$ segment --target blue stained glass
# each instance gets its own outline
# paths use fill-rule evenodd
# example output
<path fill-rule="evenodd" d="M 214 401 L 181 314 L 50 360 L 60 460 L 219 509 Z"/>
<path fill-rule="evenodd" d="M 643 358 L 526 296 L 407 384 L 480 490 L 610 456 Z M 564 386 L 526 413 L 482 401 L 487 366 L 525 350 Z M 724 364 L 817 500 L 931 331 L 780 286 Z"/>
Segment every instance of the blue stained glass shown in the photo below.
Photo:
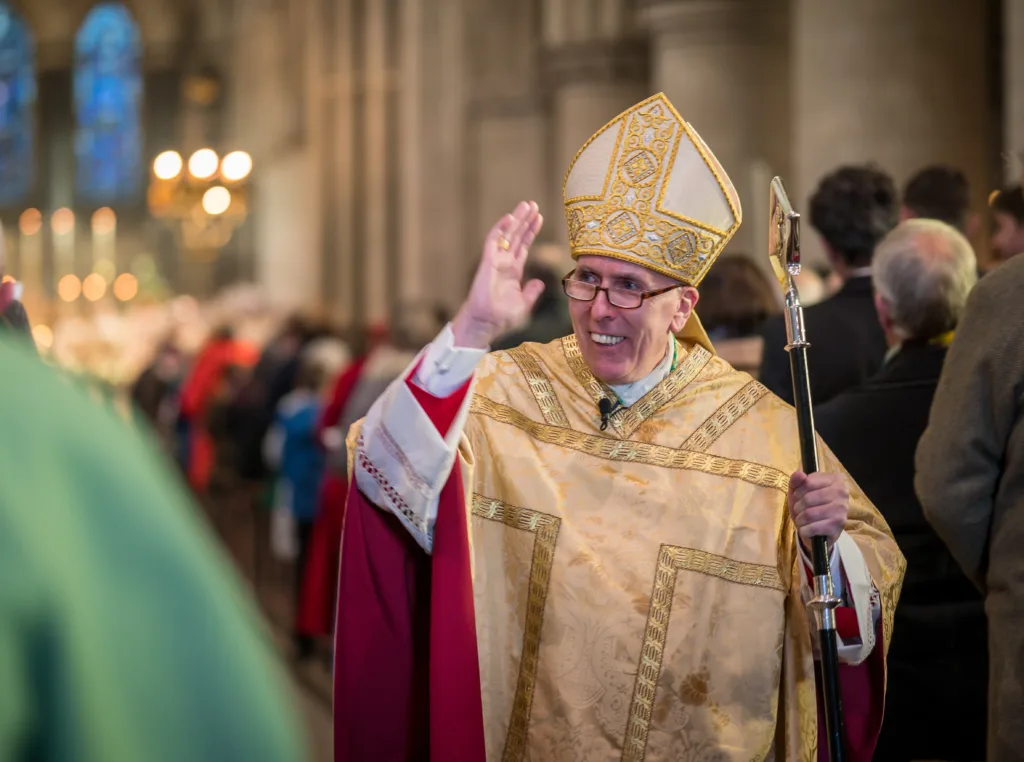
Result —
<path fill-rule="evenodd" d="M 140 191 L 142 156 L 140 112 L 142 94 L 141 41 L 138 27 L 126 7 L 116 3 L 101 3 L 93 8 L 85 18 L 76 38 L 74 91 L 77 126 L 75 147 L 77 164 L 76 185 L 79 195 L 91 200 L 108 203 L 136 198 Z"/>
<path fill-rule="evenodd" d="M 0 204 L 7 205 L 21 201 L 31 190 L 34 180 L 34 114 L 36 90 L 33 37 L 25 21 L 5 3 L 0 2 Z"/>

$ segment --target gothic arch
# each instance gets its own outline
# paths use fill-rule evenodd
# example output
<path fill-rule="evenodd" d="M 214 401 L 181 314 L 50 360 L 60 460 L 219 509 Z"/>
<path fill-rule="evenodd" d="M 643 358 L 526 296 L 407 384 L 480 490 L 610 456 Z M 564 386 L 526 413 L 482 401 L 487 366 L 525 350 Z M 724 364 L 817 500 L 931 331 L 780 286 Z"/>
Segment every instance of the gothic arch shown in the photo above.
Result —
<path fill-rule="evenodd" d="M 4 0 L 5 3 L 21 16 L 37 39 L 39 35 L 39 31 L 43 22 L 44 8 L 39 7 L 45 3 L 37 3 L 30 0 Z"/>
<path fill-rule="evenodd" d="M 138 26 L 142 40 L 142 62 L 144 70 L 163 63 L 166 58 L 176 50 L 182 30 L 182 18 L 187 15 L 188 2 L 176 2 L 172 0 L 115 0 L 127 8 Z M 96 6 L 107 0 L 69 0 L 68 4 L 72 7 L 72 41 L 91 10 Z"/>
<path fill-rule="evenodd" d="M 32 30 L 49 66 L 70 67 L 73 60 L 74 39 L 89 11 L 102 0 L 6 0 L 9 4 L 23 16 Z M 183 20 L 188 14 L 189 0 L 119 0 L 128 8 L 138 25 L 142 36 L 144 69 L 157 68 L 167 65 L 173 60 L 183 29 Z"/>

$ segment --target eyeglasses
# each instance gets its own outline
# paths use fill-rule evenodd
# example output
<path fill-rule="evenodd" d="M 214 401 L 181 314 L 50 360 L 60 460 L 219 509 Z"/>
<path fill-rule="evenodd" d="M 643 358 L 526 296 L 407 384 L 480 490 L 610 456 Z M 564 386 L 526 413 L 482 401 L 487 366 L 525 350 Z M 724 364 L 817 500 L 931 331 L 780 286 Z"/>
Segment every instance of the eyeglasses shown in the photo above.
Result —
<path fill-rule="evenodd" d="M 593 301 L 599 292 L 603 291 L 611 305 L 623 309 L 638 309 L 646 299 L 680 288 L 684 284 L 677 284 L 660 289 L 642 292 L 633 290 L 599 286 L 595 284 L 574 279 L 575 269 L 562 279 L 564 293 L 571 299 L 582 301 Z"/>

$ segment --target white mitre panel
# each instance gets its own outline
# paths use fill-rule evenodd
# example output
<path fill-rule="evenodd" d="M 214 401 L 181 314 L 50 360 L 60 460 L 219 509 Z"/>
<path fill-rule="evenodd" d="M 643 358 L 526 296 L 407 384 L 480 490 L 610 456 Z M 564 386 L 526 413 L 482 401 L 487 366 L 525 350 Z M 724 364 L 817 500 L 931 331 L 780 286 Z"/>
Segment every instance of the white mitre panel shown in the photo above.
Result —
<path fill-rule="evenodd" d="M 610 169 L 613 165 L 620 135 L 624 128 L 625 120 L 619 119 L 610 125 L 590 142 L 578 155 L 570 169 L 565 182 L 564 197 L 566 202 L 582 196 L 602 196 L 605 190 L 604 185 Z"/>
<path fill-rule="evenodd" d="M 738 221 L 729 204 L 730 195 L 738 213 L 740 209 L 739 199 L 728 177 L 691 125 L 687 125 L 689 136 L 684 135 L 679 145 L 674 165 L 670 171 L 660 209 L 669 214 L 682 216 L 712 227 L 723 233 L 729 232 Z M 719 173 L 717 179 L 712 167 Z"/>

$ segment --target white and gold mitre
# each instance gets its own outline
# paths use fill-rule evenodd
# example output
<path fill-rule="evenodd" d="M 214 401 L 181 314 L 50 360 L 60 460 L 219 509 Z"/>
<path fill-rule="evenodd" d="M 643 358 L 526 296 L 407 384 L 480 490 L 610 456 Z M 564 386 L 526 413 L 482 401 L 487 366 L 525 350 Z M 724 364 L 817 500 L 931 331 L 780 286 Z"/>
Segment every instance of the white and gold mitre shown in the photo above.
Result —
<path fill-rule="evenodd" d="M 684 121 L 666 97 L 660 93 L 623 112 L 591 137 L 575 157 L 566 176 L 563 192 L 572 258 L 592 254 L 633 262 L 696 287 L 742 222 L 739 197 L 720 164 L 693 128 Z"/>

